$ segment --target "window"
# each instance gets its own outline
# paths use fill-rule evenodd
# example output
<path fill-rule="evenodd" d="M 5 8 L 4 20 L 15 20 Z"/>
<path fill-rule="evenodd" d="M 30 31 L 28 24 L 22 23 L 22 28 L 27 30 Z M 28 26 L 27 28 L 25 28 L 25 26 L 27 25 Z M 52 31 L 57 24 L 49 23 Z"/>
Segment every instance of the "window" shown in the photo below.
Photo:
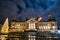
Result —
<path fill-rule="evenodd" d="M 29 23 L 29 29 L 35 29 L 35 23 Z"/>

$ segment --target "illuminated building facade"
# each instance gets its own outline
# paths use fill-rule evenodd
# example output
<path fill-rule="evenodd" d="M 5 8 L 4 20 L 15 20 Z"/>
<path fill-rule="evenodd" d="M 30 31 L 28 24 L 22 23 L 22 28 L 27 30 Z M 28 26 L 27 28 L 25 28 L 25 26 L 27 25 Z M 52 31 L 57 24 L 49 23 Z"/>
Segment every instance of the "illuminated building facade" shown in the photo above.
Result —
<path fill-rule="evenodd" d="M 36 35 L 40 35 L 40 36 L 43 35 L 41 32 L 49 32 L 51 30 L 58 30 L 57 25 L 57 23 L 54 18 L 49 15 L 50 17 L 50 21 L 48 18 L 48 21 L 41 21 L 42 18 L 40 16 L 36 21 L 36 18 L 32 18 L 26 21 L 21 21 L 21 22 L 14 20 L 16 21 L 12 21 L 10 27 L 8 26 L 9 24 L 8 25 L 8 20 L 7 18 L 1 30 L 0 35 L 0 39 L 3 40 L 37 40 L 36 36 L 37 38 L 38 36 Z M 41 35 L 39 34 L 41 33 Z M 4 28 L 5 28 L 5 29 L 4 30 Z M 44 34 L 45 36 L 45 33 Z M 39 38 L 39 40 L 40 40 L 40 39 Z"/>
<path fill-rule="evenodd" d="M 11 22 L 11 26 L 9 30 L 10 32 L 19 31 L 31 30 L 42 31 L 48 31 L 53 30 L 57 30 L 57 22 L 56 21 L 46 22 L 39 22 L 35 20 L 34 19 L 34 18 L 31 19 L 25 22 Z"/>

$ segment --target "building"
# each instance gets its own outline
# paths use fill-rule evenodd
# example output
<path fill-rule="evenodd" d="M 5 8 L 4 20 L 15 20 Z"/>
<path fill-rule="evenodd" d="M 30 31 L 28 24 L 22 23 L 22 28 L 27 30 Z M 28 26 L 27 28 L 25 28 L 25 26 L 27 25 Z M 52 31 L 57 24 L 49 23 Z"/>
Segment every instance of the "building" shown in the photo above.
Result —
<path fill-rule="evenodd" d="M 57 22 L 56 21 L 46 22 L 48 21 L 44 22 L 39 22 L 37 21 L 33 18 L 29 19 L 28 21 L 22 22 L 11 22 L 11 26 L 9 30 L 11 32 L 18 31 L 16 32 L 21 31 L 22 31 L 22 32 L 26 30 L 30 30 L 43 31 L 48 31 L 53 30 L 57 30 Z"/>
<path fill-rule="evenodd" d="M 58 28 L 57 28 L 57 21 L 54 19 L 55 18 L 50 16 L 50 18 L 48 18 L 48 21 L 41 21 L 42 18 L 40 16 L 36 21 L 36 18 L 31 18 L 26 21 L 21 21 L 21 22 L 17 21 L 16 19 L 12 21 L 10 27 L 8 26 L 10 24 L 8 23 L 8 19 L 7 18 L 3 26 L 3 25 L 0 33 L 0 38 L 1 40 L 23 40 L 24 39 L 24 40 L 37 40 L 37 39 L 35 39 L 37 37 L 38 34 L 40 35 L 39 33 L 41 33 L 41 32 L 49 32 L 50 30 L 58 30 Z M 32 37 L 34 37 L 32 38 Z M 50 19 L 51 18 L 51 19 Z M 4 39 L 3 39 L 4 38 Z"/>

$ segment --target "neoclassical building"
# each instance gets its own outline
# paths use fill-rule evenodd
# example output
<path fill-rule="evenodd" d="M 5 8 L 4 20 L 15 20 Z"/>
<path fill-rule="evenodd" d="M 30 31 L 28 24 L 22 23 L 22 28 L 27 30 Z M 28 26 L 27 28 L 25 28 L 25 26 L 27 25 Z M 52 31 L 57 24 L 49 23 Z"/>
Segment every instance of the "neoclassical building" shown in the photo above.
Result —
<path fill-rule="evenodd" d="M 48 31 L 53 30 L 57 30 L 57 22 L 56 21 L 46 22 L 48 21 L 44 22 L 40 22 L 35 20 L 35 18 L 32 18 L 24 22 L 11 22 L 11 26 L 9 30 L 9 32 L 13 32 L 18 31 L 16 32 L 22 31 L 22 32 L 30 30 L 41 31 Z"/>
<path fill-rule="evenodd" d="M 51 15 L 49 15 L 50 16 L 47 21 L 41 21 L 42 18 L 40 17 L 37 20 L 36 18 L 31 18 L 26 21 L 17 21 L 15 20 L 15 21 L 11 21 L 11 24 L 9 28 L 9 22 L 8 22 L 8 17 L 3 25 L 0 32 L 0 40 L 22 40 L 25 39 L 25 40 L 36 40 L 36 39 L 32 39 L 30 38 L 30 39 L 26 39 L 26 38 L 28 38 L 28 37 L 33 37 L 36 38 L 36 36 L 34 36 L 34 35 L 36 35 L 36 34 L 38 35 L 37 33 L 39 33 L 40 32 L 41 33 L 41 32 L 49 32 L 50 30 L 58 30 L 58 28 L 57 28 L 57 21 L 54 19 L 54 17 L 51 16 Z M 30 36 L 33 35 L 33 36 Z M 27 37 L 25 38 L 25 37 Z"/>

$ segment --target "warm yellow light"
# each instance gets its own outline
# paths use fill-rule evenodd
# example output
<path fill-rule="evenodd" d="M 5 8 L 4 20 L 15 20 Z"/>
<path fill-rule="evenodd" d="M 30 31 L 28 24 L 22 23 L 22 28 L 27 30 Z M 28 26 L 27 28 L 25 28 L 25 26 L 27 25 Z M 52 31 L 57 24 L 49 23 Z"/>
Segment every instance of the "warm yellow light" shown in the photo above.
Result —
<path fill-rule="evenodd" d="M 45 28 L 48 29 L 47 25 Z"/>
<path fill-rule="evenodd" d="M 35 29 L 35 23 L 30 23 L 29 25 L 29 29 Z"/>
<path fill-rule="evenodd" d="M 49 29 L 50 29 L 49 25 L 48 28 Z"/>
<path fill-rule="evenodd" d="M 55 29 L 55 26 L 53 26 L 53 29 Z"/>
<path fill-rule="evenodd" d="M 45 30 L 45 25 L 44 28 Z"/>
<path fill-rule="evenodd" d="M 9 26 L 7 25 L 9 25 L 8 20 L 8 18 L 6 18 L 6 20 L 3 25 L 1 31 L 3 33 L 8 33 Z"/>

